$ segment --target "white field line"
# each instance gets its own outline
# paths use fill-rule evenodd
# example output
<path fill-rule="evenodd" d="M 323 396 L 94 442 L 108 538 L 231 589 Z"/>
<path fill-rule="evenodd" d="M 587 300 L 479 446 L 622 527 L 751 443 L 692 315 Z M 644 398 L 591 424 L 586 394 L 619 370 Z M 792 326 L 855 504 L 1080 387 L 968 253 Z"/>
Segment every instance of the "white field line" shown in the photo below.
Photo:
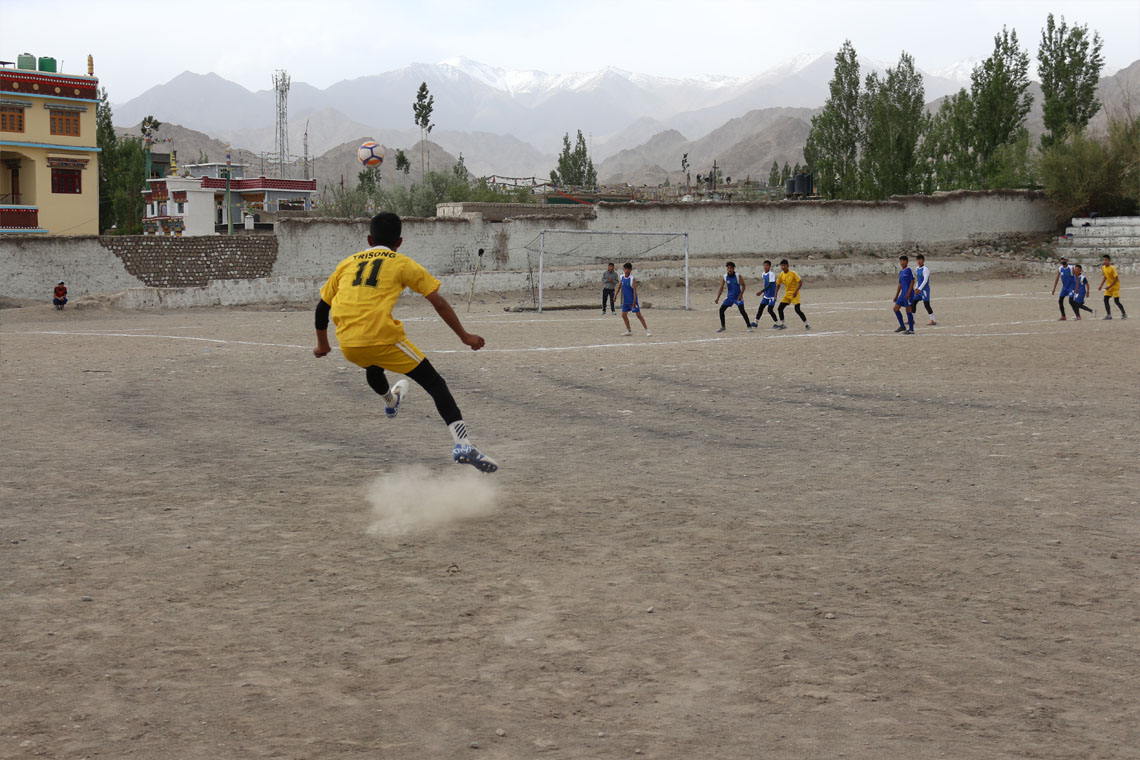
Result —
<path fill-rule="evenodd" d="M 636 335 L 620 341 L 560 346 L 527 346 L 515 348 L 484 348 L 479 354 L 575 351 L 616 348 L 632 348 L 693 345 L 723 342 L 767 340 L 817 339 L 837 336 L 861 338 L 887 337 L 895 334 L 893 329 L 869 330 L 860 329 L 821 331 L 805 331 L 794 323 L 788 328 L 794 332 L 778 331 L 727 337 L 714 337 L 668 340 L 645 340 Z M 1052 324 L 1060 320 L 1042 319 L 960 325 L 916 326 L 918 334 L 922 336 L 968 338 L 1007 337 L 1038 335 L 1057 335 L 1062 328 L 1047 330 L 995 331 L 991 329 L 1036 324 Z M 51 330 L 53 331 L 22 331 L 0 332 L 0 336 L 7 335 L 45 335 L 120 338 L 141 338 L 208 343 L 214 344 L 311 350 L 311 346 L 162 334 Z M 427 350 L 427 354 L 462 354 L 473 353 L 468 348 Z"/>

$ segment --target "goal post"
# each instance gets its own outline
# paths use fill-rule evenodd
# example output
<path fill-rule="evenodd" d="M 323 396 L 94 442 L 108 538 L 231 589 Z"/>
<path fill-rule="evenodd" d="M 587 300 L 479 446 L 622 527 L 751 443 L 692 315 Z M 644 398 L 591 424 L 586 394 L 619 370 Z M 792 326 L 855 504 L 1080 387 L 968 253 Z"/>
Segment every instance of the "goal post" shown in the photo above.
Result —
<path fill-rule="evenodd" d="M 595 266 L 607 258 L 611 260 L 620 258 L 644 260 L 646 254 L 657 250 L 674 240 L 680 240 L 683 244 L 683 252 L 678 250 L 678 257 L 683 259 L 684 287 L 684 309 L 690 309 L 690 257 L 689 234 L 685 232 L 654 231 L 650 232 L 575 230 L 548 228 L 540 231 L 538 236 L 537 311 L 543 312 L 544 273 L 547 255 L 567 256 L 569 252 L 577 256 L 571 263 L 579 267 Z M 598 255 L 588 246 L 580 242 L 560 253 L 547 245 L 551 242 L 561 236 L 577 236 L 579 241 L 592 237 L 611 240 L 616 237 L 626 245 L 606 245 L 606 256 Z M 655 258 L 662 260 L 659 253 Z"/>

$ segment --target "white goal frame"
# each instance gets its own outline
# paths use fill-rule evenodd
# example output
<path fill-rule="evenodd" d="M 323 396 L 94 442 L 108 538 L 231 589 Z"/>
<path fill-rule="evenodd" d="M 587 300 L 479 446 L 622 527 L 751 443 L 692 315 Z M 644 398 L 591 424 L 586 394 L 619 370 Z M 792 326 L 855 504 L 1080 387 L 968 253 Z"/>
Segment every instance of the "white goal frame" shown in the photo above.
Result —
<path fill-rule="evenodd" d="M 540 314 L 543 309 L 543 277 L 545 246 L 545 236 L 547 232 L 563 235 L 600 235 L 681 237 L 684 241 L 684 272 L 685 294 L 685 309 L 690 311 L 690 249 L 688 232 L 668 232 L 664 231 L 650 232 L 644 232 L 589 230 L 574 230 L 547 228 L 539 232 L 538 294 L 537 305 L 537 310 Z"/>

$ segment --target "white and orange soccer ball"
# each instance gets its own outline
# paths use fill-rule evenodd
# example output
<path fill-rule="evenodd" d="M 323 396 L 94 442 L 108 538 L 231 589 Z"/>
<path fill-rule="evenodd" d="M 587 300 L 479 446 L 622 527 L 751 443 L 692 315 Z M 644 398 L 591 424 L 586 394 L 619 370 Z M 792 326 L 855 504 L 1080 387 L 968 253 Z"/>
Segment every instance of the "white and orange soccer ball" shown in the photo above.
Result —
<path fill-rule="evenodd" d="M 382 150 L 378 143 L 374 141 L 365 141 L 358 149 L 357 154 L 359 159 L 364 166 L 371 167 L 377 167 L 381 165 L 383 161 L 383 155 Z"/>

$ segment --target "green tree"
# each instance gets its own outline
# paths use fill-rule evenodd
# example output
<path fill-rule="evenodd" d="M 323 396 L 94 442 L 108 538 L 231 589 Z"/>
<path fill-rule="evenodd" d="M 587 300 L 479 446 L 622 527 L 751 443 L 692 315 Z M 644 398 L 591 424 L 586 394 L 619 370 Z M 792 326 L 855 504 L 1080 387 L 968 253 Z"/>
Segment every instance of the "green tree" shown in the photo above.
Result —
<path fill-rule="evenodd" d="M 878 200 L 895 195 L 916 193 L 922 189 L 922 175 L 919 151 L 920 142 L 931 121 L 925 111 L 923 82 L 910 55 L 903 51 L 897 66 L 887 70 L 884 78 L 872 73 L 866 78 L 866 88 L 860 99 L 861 105 L 860 194 L 862 198 Z"/>
<path fill-rule="evenodd" d="M 1024 122 L 1032 103 L 1032 95 L 1027 92 L 1029 84 L 1028 74 L 1029 56 L 1019 45 L 1016 31 L 1003 28 L 1002 33 L 994 37 L 994 53 L 973 70 L 971 96 L 974 111 L 973 144 L 983 187 L 993 187 L 999 169 L 995 160 L 999 147 L 1017 141 L 1025 129 Z"/>
<path fill-rule="evenodd" d="M 465 183 L 469 182 L 470 178 L 470 173 L 466 167 L 463 155 L 460 153 L 456 164 L 453 165 L 452 172 L 457 179 Z"/>
<path fill-rule="evenodd" d="M 410 169 L 410 162 L 402 149 L 396 149 L 395 166 L 397 171 L 402 171 L 405 176 L 409 175 Z"/>
<path fill-rule="evenodd" d="M 834 75 L 830 83 L 830 95 L 821 112 L 812 118 L 812 124 L 804 150 L 805 161 L 815 172 L 818 192 L 828 198 L 854 198 L 858 189 L 859 106 L 860 79 L 857 56 L 851 42 L 847 39 L 836 56 Z"/>
<path fill-rule="evenodd" d="M 780 168 L 778 162 L 774 160 L 770 172 L 768 180 L 768 187 L 774 187 L 779 185 L 781 177 Z"/>
<path fill-rule="evenodd" d="M 977 161 L 973 151 L 973 131 L 974 125 L 973 102 L 968 91 L 962 88 L 959 92 L 945 99 L 931 121 L 923 141 L 921 153 L 923 161 L 924 191 L 928 193 L 939 190 L 963 189 L 976 187 Z"/>
<path fill-rule="evenodd" d="M 380 183 L 381 175 L 379 166 L 374 166 L 370 167 L 364 167 L 358 174 L 358 186 L 366 193 L 371 194 L 380 187 Z"/>
<path fill-rule="evenodd" d="M 426 83 L 422 82 L 418 90 L 413 108 L 415 122 L 421 132 L 421 176 L 426 176 L 425 150 L 426 146 L 426 138 L 434 126 L 430 119 L 434 108 L 434 96 L 430 95 Z"/>
<path fill-rule="evenodd" d="M 551 182 L 557 186 L 570 186 L 592 188 L 597 186 L 597 177 L 595 168 L 589 154 L 582 131 L 578 129 L 576 144 L 572 149 L 568 133 L 564 134 L 563 149 L 558 160 L 558 168 L 550 173 Z"/>
<path fill-rule="evenodd" d="M 96 134 L 97 146 L 100 150 L 98 183 L 99 201 L 99 229 L 104 232 L 113 231 L 118 234 L 136 234 L 140 232 L 143 207 L 143 193 L 145 189 L 145 158 L 141 139 L 129 137 L 119 138 L 114 131 L 112 111 L 105 88 L 101 88 L 99 101 L 96 106 Z"/>
<path fill-rule="evenodd" d="M 1123 114 L 1109 118 L 1108 135 L 1101 140 L 1080 129 L 1071 130 L 1042 151 L 1037 166 L 1042 185 L 1057 210 L 1058 219 L 1066 219 L 1091 211 L 1112 215 L 1135 215 L 1140 209 L 1140 124 L 1127 107 Z"/>
<path fill-rule="evenodd" d="M 784 182 L 788 179 L 792 177 L 792 170 L 789 164 L 785 160 L 785 162 L 781 171 L 780 178 L 781 182 Z"/>
<path fill-rule="evenodd" d="M 1098 33 L 1089 36 L 1087 25 L 1067 26 L 1063 16 L 1058 26 L 1051 12 L 1042 33 L 1037 56 L 1043 99 L 1043 115 L 1046 131 L 1041 137 L 1041 146 L 1047 147 L 1070 131 L 1085 127 L 1101 106 L 1096 98 L 1096 87 L 1104 62 L 1101 53 L 1102 41 Z"/>

